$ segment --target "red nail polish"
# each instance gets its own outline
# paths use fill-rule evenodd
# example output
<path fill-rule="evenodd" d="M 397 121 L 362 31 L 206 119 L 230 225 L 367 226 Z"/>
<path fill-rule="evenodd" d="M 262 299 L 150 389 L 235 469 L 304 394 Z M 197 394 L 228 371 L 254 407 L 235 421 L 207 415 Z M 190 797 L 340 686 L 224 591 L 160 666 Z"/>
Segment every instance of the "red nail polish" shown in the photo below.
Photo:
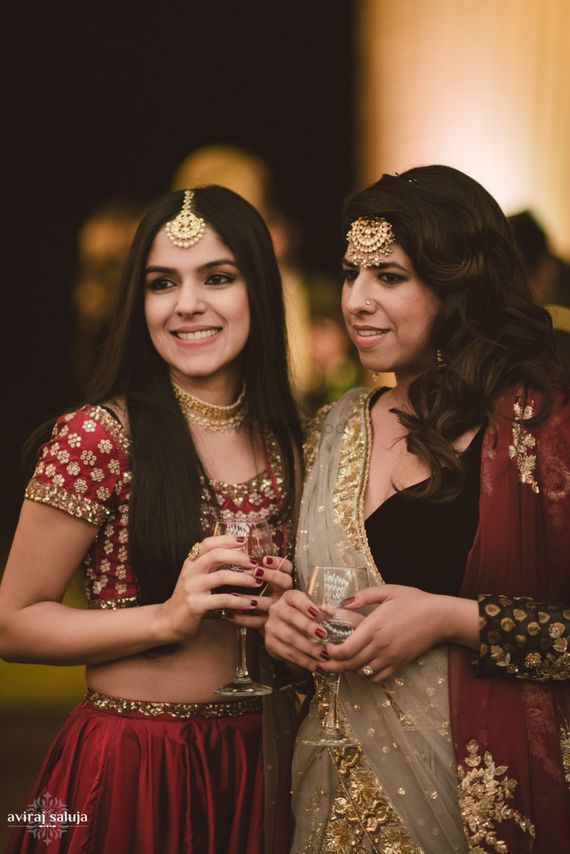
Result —
<path fill-rule="evenodd" d="M 246 542 L 246 537 L 242 536 L 235 536 L 236 542 L 237 542 L 242 544 Z"/>
<path fill-rule="evenodd" d="M 263 563 L 264 563 L 268 566 L 272 566 L 274 562 L 273 558 L 266 556 L 265 558 L 264 556 Z"/>
<path fill-rule="evenodd" d="M 315 635 L 320 638 L 323 639 L 327 637 L 327 634 L 325 630 L 319 627 L 315 629 Z"/>
<path fill-rule="evenodd" d="M 255 570 L 254 575 L 257 578 L 262 578 L 264 575 L 264 570 L 261 568 L 259 568 Z"/>
<path fill-rule="evenodd" d="M 259 560 L 255 558 L 250 558 L 250 562 L 252 566 L 256 566 L 259 564 Z"/>
<path fill-rule="evenodd" d="M 250 603 L 252 607 L 257 607 L 258 602 L 254 600 L 250 600 Z"/>
<path fill-rule="evenodd" d="M 318 615 L 318 610 L 315 608 L 311 606 L 307 609 L 309 615 L 312 617 L 316 618 Z"/>
<path fill-rule="evenodd" d="M 345 607 L 355 601 L 356 597 L 354 596 L 350 596 L 352 597 L 348 597 L 341 602 L 340 605 L 341 607 Z"/>
<path fill-rule="evenodd" d="M 331 659 L 330 655 L 325 651 L 322 651 L 320 654 L 320 658 L 321 658 L 325 661 L 330 661 Z"/>

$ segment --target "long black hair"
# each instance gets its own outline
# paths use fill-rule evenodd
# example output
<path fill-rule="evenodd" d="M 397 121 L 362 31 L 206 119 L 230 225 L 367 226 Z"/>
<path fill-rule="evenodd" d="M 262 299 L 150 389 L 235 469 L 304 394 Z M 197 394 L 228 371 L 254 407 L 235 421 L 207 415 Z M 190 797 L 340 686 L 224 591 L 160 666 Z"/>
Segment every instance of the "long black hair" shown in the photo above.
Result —
<path fill-rule="evenodd" d="M 433 477 L 415 494 L 444 501 L 459 493 L 464 475 L 462 463 L 451 443 L 469 429 L 489 419 L 494 403 L 504 390 L 518 383 L 541 391 L 544 403 L 536 418 L 545 418 L 551 408 L 553 385 L 562 383 L 549 313 L 533 302 L 526 274 L 513 238 L 512 228 L 495 200 L 479 183 L 454 168 L 436 165 L 411 169 L 400 175 L 383 175 L 378 182 L 353 195 L 346 203 L 344 214 L 345 230 L 358 217 L 382 216 L 392 224 L 396 241 L 410 258 L 418 277 L 443 300 L 431 332 L 435 366 L 411 382 L 408 393 L 415 415 L 394 409 L 407 431 L 407 448 L 429 464 Z M 435 363 L 435 351 L 440 349 L 447 365 L 441 370 Z M 442 478 L 445 468 L 451 473 L 451 478 Z"/>
<path fill-rule="evenodd" d="M 151 343 L 144 315 L 144 273 L 151 246 L 158 231 L 181 210 L 184 191 L 174 191 L 159 198 L 149 209 L 136 232 L 127 263 L 119 309 L 88 398 L 95 404 L 123 396 L 128 410 L 132 452 L 133 481 L 129 517 L 129 544 L 131 560 L 143 603 L 164 601 L 171 594 L 184 559 L 191 545 L 203 536 L 200 515 L 203 469 L 188 428 L 173 393 L 168 367 Z M 295 480 L 293 447 L 300 442 L 300 425 L 289 382 L 283 298 L 280 276 L 270 236 L 264 221 L 251 205 L 231 190 L 213 185 L 195 190 L 192 207 L 216 232 L 234 254 L 247 284 L 250 312 L 250 334 L 240 359 L 247 390 L 247 428 L 270 430 L 278 440 L 285 465 L 286 479 L 283 512 L 291 512 Z"/>

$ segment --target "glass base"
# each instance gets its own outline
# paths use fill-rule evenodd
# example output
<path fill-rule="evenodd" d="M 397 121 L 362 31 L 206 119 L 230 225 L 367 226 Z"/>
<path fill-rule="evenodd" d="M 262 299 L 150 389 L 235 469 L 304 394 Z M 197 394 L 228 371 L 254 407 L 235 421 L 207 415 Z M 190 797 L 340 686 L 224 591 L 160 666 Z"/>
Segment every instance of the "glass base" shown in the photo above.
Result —
<path fill-rule="evenodd" d="M 215 690 L 214 693 L 222 696 L 235 697 L 262 696 L 267 695 L 273 692 L 272 687 L 255 682 L 251 680 L 235 680 Z"/>
<path fill-rule="evenodd" d="M 321 747 L 335 747 L 340 748 L 358 746 L 357 742 L 346 736 L 341 732 L 336 732 L 335 730 L 324 728 L 320 732 L 313 736 L 304 737 L 298 740 L 303 744 Z"/>

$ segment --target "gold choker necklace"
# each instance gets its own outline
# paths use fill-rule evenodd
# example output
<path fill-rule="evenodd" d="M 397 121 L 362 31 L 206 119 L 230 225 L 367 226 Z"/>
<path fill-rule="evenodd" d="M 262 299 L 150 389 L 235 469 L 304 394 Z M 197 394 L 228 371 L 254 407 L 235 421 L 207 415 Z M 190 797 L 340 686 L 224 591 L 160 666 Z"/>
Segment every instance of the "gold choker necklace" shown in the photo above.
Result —
<path fill-rule="evenodd" d="M 219 405 L 206 402 L 181 389 L 180 387 L 173 383 L 174 394 L 188 423 L 220 432 L 227 432 L 239 429 L 245 420 L 246 415 L 245 390 L 245 383 L 238 398 L 232 405 Z"/>

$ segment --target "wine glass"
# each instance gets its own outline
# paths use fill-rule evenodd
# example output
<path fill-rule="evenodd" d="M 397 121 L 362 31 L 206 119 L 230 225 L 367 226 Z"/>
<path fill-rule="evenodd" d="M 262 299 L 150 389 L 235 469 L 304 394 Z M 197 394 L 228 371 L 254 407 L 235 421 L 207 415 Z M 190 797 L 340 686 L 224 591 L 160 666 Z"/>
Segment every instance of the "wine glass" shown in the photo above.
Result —
<path fill-rule="evenodd" d="M 312 569 L 306 593 L 319 609 L 319 618 L 329 637 L 317 642 L 323 645 L 327 643 L 340 644 L 348 638 L 370 609 L 352 610 L 341 607 L 341 602 L 358 591 L 369 586 L 367 567 L 316 566 Z M 325 680 L 329 690 L 329 704 L 318 734 L 300 739 L 302 743 L 320 746 L 334 746 L 339 747 L 354 746 L 355 742 L 342 731 L 338 719 L 338 696 L 341 673 L 326 674 Z"/>
<path fill-rule="evenodd" d="M 255 517 L 236 517 L 232 519 L 220 521 L 215 524 L 213 535 L 218 536 L 223 534 L 244 537 L 246 541 L 240 549 L 252 557 L 261 558 L 266 555 L 275 554 L 271 528 L 265 518 Z M 272 692 L 272 687 L 252 681 L 248 670 L 246 656 L 247 628 L 237 625 L 238 654 L 235 672 L 232 681 L 214 691 L 218 695 L 235 697 L 262 696 Z M 215 589 L 215 593 L 239 593 L 245 595 L 263 595 L 268 585 L 258 588 L 231 586 L 226 585 Z M 239 572 L 245 572 L 244 567 L 232 565 L 231 570 Z"/>

